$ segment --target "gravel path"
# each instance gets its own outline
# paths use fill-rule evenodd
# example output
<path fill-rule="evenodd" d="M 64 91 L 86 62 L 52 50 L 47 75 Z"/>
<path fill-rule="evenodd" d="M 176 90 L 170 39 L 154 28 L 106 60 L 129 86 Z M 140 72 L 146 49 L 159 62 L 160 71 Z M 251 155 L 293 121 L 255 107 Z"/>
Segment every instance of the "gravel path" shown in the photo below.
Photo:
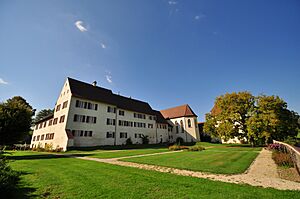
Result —
<path fill-rule="evenodd" d="M 120 159 L 128 158 L 145 156 L 161 154 L 168 153 L 175 153 L 181 151 L 164 152 L 153 154 L 149 154 L 118 158 L 106 159 L 102 159 L 86 157 L 75 157 L 80 159 L 96 161 L 106 163 L 123 166 L 131 167 L 148 170 L 152 170 L 160 172 L 176 174 L 176 175 L 189 176 L 200 178 L 204 178 L 212 180 L 240 184 L 248 184 L 254 186 L 269 187 L 282 190 L 300 190 L 300 183 L 295 182 L 282 179 L 280 179 L 277 173 L 277 168 L 274 162 L 271 157 L 271 152 L 267 150 L 263 149 L 249 168 L 245 173 L 241 174 L 231 175 L 217 174 L 213 174 L 195 171 L 191 171 L 187 170 L 171 168 L 160 166 L 151 165 L 120 161 Z"/>

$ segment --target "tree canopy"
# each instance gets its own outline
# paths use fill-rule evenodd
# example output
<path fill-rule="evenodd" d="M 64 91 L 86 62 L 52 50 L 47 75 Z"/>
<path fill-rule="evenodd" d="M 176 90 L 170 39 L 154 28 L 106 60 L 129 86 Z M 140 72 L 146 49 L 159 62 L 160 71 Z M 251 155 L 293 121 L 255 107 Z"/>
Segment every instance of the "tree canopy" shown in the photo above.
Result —
<path fill-rule="evenodd" d="M 299 131 L 300 126 L 298 122 L 299 116 L 296 112 L 288 110 L 286 102 L 277 96 L 270 96 L 262 95 L 255 97 L 249 92 L 241 92 L 235 93 L 226 94 L 216 98 L 215 105 L 211 112 L 206 114 L 206 122 L 204 126 L 204 131 L 210 133 L 215 136 L 220 137 L 225 140 L 236 137 L 247 140 L 254 145 L 260 140 L 262 140 L 266 142 L 272 139 L 283 140 L 289 136 L 295 137 Z"/>
<path fill-rule="evenodd" d="M 30 129 L 32 121 L 32 116 L 34 115 L 34 111 L 28 102 L 23 98 L 19 96 L 16 96 L 12 98 L 7 100 L 6 102 L 0 103 L 0 143 L 1 145 L 6 144 L 12 144 L 22 140 L 22 139 Z"/>

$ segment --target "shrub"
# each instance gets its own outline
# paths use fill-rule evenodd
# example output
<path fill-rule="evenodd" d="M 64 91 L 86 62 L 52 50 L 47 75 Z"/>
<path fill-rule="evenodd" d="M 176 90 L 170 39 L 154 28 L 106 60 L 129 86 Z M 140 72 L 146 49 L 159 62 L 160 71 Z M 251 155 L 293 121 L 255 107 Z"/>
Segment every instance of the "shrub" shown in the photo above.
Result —
<path fill-rule="evenodd" d="M 126 138 L 126 145 L 132 145 L 133 144 L 131 139 L 130 136 L 127 140 Z"/>
<path fill-rule="evenodd" d="M 142 134 L 141 136 L 142 140 L 142 144 L 149 144 L 149 140 L 148 136 L 146 136 Z"/>
<path fill-rule="evenodd" d="M 291 157 L 288 153 L 278 152 L 273 152 L 272 157 L 276 164 L 280 166 L 292 167 L 294 166 L 293 161 Z"/>
<path fill-rule="evenodd" d="M 269 144 L 267 148 L 269 150 L 279 152 L 286 152 L 285 146 L 277 143 L 273 143 L 275 144 Z"/>
<path fill-rule="evenodd" d="M 174 151 L 188 149 L 190 148 L 186 146 L 182 146 L 175 144 L 176 145 L 169 146 L 169 148 L 167 149 Z"/>
<path fill-rule="evenodd" d="M 17 187 L 17 183 L 18 183 L 20 179 L 19 176 L 20 176 L 19 172 L 17 172 L 11 169 L 12 168 L 8 165 L 8 161 L 5 158 L 3 149 L 1 152 L 0 150 L 0 187 L 1 193 L 5 195 L 6 194 L 11 193 Z"/>
<path fill-rule="evenodd" d="M 188 151 L 200 151 L 205 150 L 205 148 L 199 145 L 197 145 L 195 146 L 189 147 Z"/>

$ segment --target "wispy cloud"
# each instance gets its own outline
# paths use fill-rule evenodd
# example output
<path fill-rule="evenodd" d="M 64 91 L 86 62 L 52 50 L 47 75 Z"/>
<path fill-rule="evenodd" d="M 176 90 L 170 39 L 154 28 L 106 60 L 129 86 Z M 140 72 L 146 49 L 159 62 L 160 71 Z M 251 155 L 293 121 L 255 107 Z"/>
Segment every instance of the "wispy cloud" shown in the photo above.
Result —
<path fill-rule="evenodd" d="M 110 75 L 106 75 L 106 78 L 107 82 L 111 84 L 113 81 L 112 80 L 112 76 Z"/>
<path fill-rule="evenodd" d="M 0 79 L 0 84 L 8 84 L 8 82 L 4 81 L 1 77 Z"/>
<path fill-rule="evenodd" d="M 103 43 L 100 43 L 101 46 L 104 50 L 106 47 L 107 46 Z"/>
<path fill-rule="evenodd" d="M 86 27 L 83 26 L 83 22 L 81 21 L 76 21 L 75 24 L 76 27 L 82 32 L 88 31 Z"/>
<path fill-rule="evenodd" d="M 179 2 L 175 1 L 168 1 L 168 4 L 171 5 L 175 5 Z"/>
<path fill-rule="evenodd" d="M 205 18 L 207 16 L 204 14 L 198 14 L 200 15 L 196 15 L 194 18 L 195 20 L 199 20 Z"/>

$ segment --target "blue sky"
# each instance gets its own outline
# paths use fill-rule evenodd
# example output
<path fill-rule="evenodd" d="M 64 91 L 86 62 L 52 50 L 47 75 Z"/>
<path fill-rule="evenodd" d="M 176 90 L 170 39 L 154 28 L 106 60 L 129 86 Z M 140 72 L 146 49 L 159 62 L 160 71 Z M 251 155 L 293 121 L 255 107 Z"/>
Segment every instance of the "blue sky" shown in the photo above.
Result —
<path fill-rule="evenodd" d="M 35 108 L 39 110 L 45 108 L 53 108 L 64 81 L 68 76 L 87 82 L 97 81 L 100 86 L 111 89 L 116 93 L 146 101 L 155 109 L 159 110 L 188 103 L 198 115 L 200 121 L 204 121 L 204 114 L 210 111 L 217 96 L 230 92 L 247 90 L 255 94 L 278 95 L 288 103 L 290 109 L 300 112 L 300 2 L 296 0 L 271 0 L 267 1 L 255 0 L 232 1 L 196 0 L 137 0 L 77 1 L 73 0 L 63 1 L 28 1 L 0 0 L 0 101 L 4 101 L 12 96 L 21 95 Z"/>

